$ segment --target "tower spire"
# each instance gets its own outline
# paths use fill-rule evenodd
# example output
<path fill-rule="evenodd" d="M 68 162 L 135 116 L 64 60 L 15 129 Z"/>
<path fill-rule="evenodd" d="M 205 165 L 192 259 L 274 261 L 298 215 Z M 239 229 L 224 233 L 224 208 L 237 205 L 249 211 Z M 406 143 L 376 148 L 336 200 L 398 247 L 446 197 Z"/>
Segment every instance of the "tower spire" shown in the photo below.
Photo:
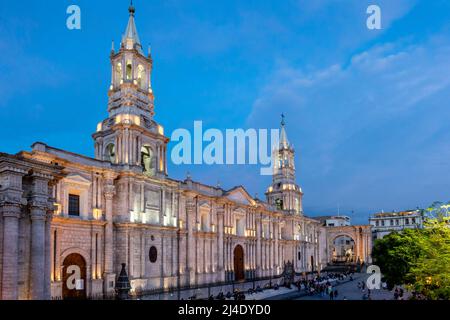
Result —
<path fill-rule="evenodd" d="M 133 0 L 130 1 L 129 11 L 130 15 L 133 15 L 134 17 L 135 9 L 133 5 Z"/>
<path fill-rule="evenodd" d="M 122 38 L 122 43 L 125 44 L 126 48 L 129 49 L 133 49 L 133 48 L 137 50 L 142 54 L 142 46 L 138 35 L 134 17 L 135 15 L 135 7 L 133 6 L 133 2 L 132 0 L 128 9 L 129 13 L 129 18 L 126 30 Z"/>
<path fill-rule="evenodd" d="M 281 117 L 281 125 L 280 142 L 280 149 L 287 148 L 289 147 L 289 143 L 288 141 L 286 132 L 285 127 L 285 116 L 282 112 Z"/>

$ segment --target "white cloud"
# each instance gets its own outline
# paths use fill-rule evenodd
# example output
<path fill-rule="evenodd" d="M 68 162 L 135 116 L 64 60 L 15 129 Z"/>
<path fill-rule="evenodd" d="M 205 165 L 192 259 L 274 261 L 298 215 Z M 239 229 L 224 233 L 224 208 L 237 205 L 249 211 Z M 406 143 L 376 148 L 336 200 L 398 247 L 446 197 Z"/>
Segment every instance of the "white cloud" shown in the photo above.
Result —
<path fill-rule="evenodd" d="M 395 205 L 414 206 L 435 200 L 434 196 L 442 195 L 441 189 L 427 188 L 431 176 L 436 186 L 444 184 L 448 191 L 450 182 L 442 175 L 444 169 L 449 172 L 449 163 L 439 161 L 437 152 L 443 148 L 450 149 L 450 110 L 447 105 L 450 94 L 450 39 L 438 36 L 412 46 L 405 40 L 375 46 L 350 58 L 350 64 L 332 65 L 326 68 L 311 71 L 284 64 L 277 66 L 256 100 L 248 120 L 248 125 L 273 127 L 278 124 L 273 122 L 283 110 L 287 115 L 288 135 L 296 144 L 300 161 L 298 179 L 305 182 L 304 188 L 308 194 L 305 203 L 331 206 L 341 201 L 376 208 L 384 205 L 386 210 Z"/>

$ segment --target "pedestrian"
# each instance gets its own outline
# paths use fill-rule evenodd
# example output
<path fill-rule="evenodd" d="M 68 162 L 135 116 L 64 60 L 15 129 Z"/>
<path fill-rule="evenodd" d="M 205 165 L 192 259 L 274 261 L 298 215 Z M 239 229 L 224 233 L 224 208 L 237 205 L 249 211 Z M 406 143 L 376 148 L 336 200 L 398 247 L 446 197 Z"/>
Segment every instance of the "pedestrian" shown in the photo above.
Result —
<path fill-rule="evenodd" d="M 338 290 L 335 290 L 334 293 L 334 297 L 337 298 L 338 294 Z"/>

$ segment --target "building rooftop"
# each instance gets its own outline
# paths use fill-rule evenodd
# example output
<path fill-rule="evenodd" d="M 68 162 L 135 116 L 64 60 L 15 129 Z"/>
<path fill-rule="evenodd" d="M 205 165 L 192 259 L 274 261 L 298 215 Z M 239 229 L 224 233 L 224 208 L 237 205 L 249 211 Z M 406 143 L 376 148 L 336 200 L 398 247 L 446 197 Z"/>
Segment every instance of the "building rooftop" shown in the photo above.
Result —
<path fill-rule="evenodd" d="M 407 210 L 396 212 L 395 211 L 391 212 L 384 212 L 376 213 L 372 215 L 372 218 L 379 218 L 388 217 L 405 216 L 421 214 L 422 210 L 421 209 L 417 209 L 415 210 Z"/>

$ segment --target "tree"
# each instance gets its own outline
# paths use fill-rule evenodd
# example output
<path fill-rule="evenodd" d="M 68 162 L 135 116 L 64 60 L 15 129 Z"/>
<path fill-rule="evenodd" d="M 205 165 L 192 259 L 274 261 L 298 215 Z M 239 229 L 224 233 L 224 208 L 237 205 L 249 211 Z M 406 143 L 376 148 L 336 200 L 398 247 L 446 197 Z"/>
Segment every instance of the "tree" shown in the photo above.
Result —
<path fill-rule="evenodd" d="M 404 284 L 409 288 L 423 295 L 429 299 L 450 299 L 450 202 L 446 204 L 435 202 L 426 210 L 427 218 L 424 224 L 425 229 L 407 229 L 400 233 L 392 233 L 382 239 L 376 240 L 372 255 L 375 263 L 380 267 L 389 287 Z"/>
<path fill-rule="evenodd" d="M 395 285 L 404 284 L 412 264 L 417 259 L 421 252 L 421 248 L 418 244 L 418 229 L 408 229 L 401 233 L 394 232 L 381 239 L 376 240 L 373 248 L 372 255 L 375 264 L 379 266 L 381 270 L 389 288 L 392 289 Z"/>
<path fill-rule="evenodd" d="M 436 218 L 430 219 L 426 222 L 426 227 L 422 232 L 422 236 L 418 239 L 421 252 L 417 259 L 413 262 L 406 278 L 410 288 L 422 294 L 429 299 L 450 299 L 450 233 L 448 211 L 444 215 L 439 214 Z"/>

